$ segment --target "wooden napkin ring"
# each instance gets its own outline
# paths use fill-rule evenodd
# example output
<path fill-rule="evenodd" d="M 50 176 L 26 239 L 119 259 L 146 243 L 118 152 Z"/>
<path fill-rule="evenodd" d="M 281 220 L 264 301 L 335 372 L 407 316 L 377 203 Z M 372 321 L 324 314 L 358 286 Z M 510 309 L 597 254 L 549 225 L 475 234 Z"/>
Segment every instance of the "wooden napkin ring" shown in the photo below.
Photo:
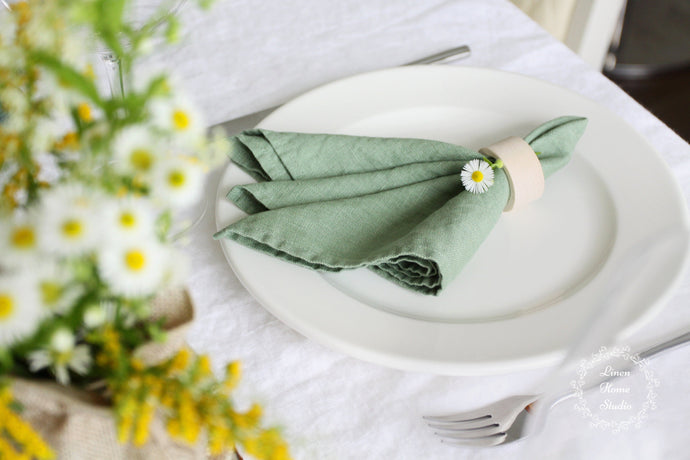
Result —
<path fill-rule="evenodd" d="M 502 160 L 510 186 L 510 197 L 503 212 L 510 211 L 521 208 L 540 197 L 544 190 L 544 176 L 539 159 L 528 143 L 519 137 L 509 137 L 482 149 L 478 152 L 490 157 Z"/>

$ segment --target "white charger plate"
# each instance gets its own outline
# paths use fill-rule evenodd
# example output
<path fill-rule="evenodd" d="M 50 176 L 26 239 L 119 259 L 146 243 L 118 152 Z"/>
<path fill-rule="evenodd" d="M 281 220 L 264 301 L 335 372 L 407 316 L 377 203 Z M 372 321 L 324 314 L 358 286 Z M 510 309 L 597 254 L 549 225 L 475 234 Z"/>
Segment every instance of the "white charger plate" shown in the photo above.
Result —
<path fill-rule="evenodd" d="M 227 240 L 221 241 L 224 253 L 241 282 L 264 307 L 296 331 L 331 348 L 368 361 L 405 370 L 462 375 L 506 372 L 549 364 L 560 358 L 594 308 L 600 307 L 608 283 L 614 278 L 627 251 L 668 227 L 688 228 L 685 203 L 671 172 L 655 150 L 623 120 L 596 103 L 570 91 L 536 79 L 495 70 L 459 67 L 423 66 L 384 70 L 343 79 L 306 93 L 273 112 L 258 127 L 286 131 L 425 138 L 460 144 L 478 149 L 510 135 L 523 136 L 543 122 L 562 115 L 586 116 L 590 121 L 569 165 L 547 180 L 545 196 L 524 210 L 504 215 L 458 278 L 436 298 L 409 292 L 364 269 L 326 275 L 281 261 Z M 662 268 L 629 306 L 622 322 L 630 333 L 657 312 L 681 274 L 689 251 L 686 245 L 660 255 Z M 245 215 L 224 197 L 233 185 L 252 182 L 252 178 L 230 163 L 217 190 L 216 221 L 219 230 Z"/>

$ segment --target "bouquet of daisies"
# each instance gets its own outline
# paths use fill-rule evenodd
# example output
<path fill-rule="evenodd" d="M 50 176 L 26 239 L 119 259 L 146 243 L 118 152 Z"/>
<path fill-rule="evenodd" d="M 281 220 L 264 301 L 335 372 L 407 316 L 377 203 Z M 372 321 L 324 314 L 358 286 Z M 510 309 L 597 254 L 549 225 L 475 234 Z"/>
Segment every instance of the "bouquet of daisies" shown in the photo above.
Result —
<path fill-rule="evenodd" d="M 51 458 L 55 453 L 23 416 L 22 402 L 13 396 L 13 381 L 20 379 L 64 385 L 95 393 L 110 404 L 119 440 L 144 447 L 149 439 L 151 421 L 158 416 L 172 438 L 194 444 L 203 435 L 214 455 L 243 445 L 247 452 L 263 458 L 287 458 L 287 451 L 276 429 L 262 429 L 258 405 L 240 413 L 228 397 L 239 377 L 239 364 L 231 362 L 221 380 L 215 377 L 208 359 L 183 348 L 158 360 L 144 360 L 136 350 L 166 339 L 166 317 L 152 307 L 156 295 L 184 283 L 184 257 L 175 246 L 175 217 L 179 209 L 197 203 L 202 193 L 205 170 L 221 160 L 226 146 L 221 132 L 207 136 L 199 111 L 184 96 L 167 73 L 135 72 L 139 60 L 156 38 L 174 42 L 179 28 L 175 15 L 153 14 L 150 20 L 135 27 L 127 20 L 128 0 L 29 0 L 11 4 L 11 11 L 0 11 L 0 458 L 22 454 L 37 458 Z M 97 54 L 85 48 L 85 43 L 98 43 L 117 62 L 119 91 L 105 91 L 93 68 L 99 64 Z M 162 3 L 161 13 L 172 6 Z"/>

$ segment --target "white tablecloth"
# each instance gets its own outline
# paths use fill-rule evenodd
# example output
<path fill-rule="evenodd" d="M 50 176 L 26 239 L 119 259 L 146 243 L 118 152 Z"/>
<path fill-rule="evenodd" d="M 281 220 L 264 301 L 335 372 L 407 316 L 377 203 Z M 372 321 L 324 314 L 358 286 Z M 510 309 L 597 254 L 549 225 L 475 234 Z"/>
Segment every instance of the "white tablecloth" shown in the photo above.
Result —
<path fill-rule="evenodd" d="M 188 286 L 197 309 L 197 319 L 187 338 L 195 350 L 212 354 L 215 369 L 220 372 L 226 362 L 238 359 L 244 363 L 244 381 L 236 395 L 241 405 L 253 400 L 264 404 L 267 422 L 281 426 L 296 459 L 511 459 L 526 455 L 536 458 L 689 458 L 683 436 L 690 407 L 688 362 L 690 349 L 681 349 L 654 360 L 652 366 L 660 381 L 658 408 L 635 434 L 617 435 L 588 428 L 585 421 L 557 433 L 557 438 L 536 452 L 516 443 L 486 450 L 472 450 L 440 444 L 419 418 L 422 414 L 469 409 L 530 388 L 545 375 L 546 369 L 485 377 L 449 377 L 399 371 L 364 362 L 331 350 L 296 333 L 265 311 L 244 289 L 225 260 L 218 243 L 210 238 L 215 229 L 213 213 L 216 173 L 209 188 L 210 212 L 192 235 L 188 250 L 192 260 Z M 686 197 L 690 194 L 690 146 L 599 73 L 589 67 L 506 0 L 289 0 L 219 0 L 210 13 L 199 13 L 188 5 L 183 10 L 186 34 L 183 44 L 178 50 L 161 52 L 150 60 L 169 65 L 200 104 L 210 125 L 281 103 L 320 84 L 356 73 L 393 66 L 462 44 L 472 46 L 472 57 L 453 65 L 497 68 L 537 77 L 583 94 L 617 113 L 654 145 L 673 170 Z M 650 341 L 690 326 L 690 280 L 686 275 L 664 310 L 637 335 Z"/>

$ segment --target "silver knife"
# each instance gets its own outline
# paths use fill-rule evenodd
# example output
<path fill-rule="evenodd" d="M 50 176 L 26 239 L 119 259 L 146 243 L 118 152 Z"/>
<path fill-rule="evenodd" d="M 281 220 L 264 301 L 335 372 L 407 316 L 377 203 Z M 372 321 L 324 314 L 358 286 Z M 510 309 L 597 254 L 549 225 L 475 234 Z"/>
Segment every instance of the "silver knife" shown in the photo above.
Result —
<path fill-rule="evenodd" d="M 254 128 L 262 119 L 281 106 L 275 106 L 269 108 L 217 124 L 216 126 L 224 128 L 228 135 L 232 135 L 237 134 L 247 129 Z M 404 66 L 432 64 L 443 64 L 469 57 L 471 53 L 470 46 L 463 45 L 458 47 L 454 48 L 404 64 Z"/>

